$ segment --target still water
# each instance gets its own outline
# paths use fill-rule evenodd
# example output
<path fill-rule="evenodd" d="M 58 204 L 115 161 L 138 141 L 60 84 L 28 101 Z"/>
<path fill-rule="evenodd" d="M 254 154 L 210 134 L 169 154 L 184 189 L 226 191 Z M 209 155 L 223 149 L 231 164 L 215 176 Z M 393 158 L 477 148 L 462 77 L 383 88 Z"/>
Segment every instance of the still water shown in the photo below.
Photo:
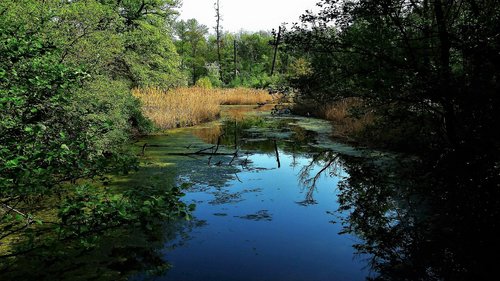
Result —
<path fill-rule="evenodd" d="M 339 158 L 318 159 L 318 155 L 334 156 L 343 153 L 359 156 L 362 152 L 330 140 L 331 128 L 330 123 L 318 120 L 293 117 L 273 117 L 265 114 L 233 119 L 228 116 L 225 121 L 198 127 L 173 131 L 164 136 L 157 136 L 145 140 L 151 147 L 146 150 L 146 155 L 155 155 L 169 164 L 169 169 L 175 169 L 178 181 L 184 182 L 186 187 L 184 202 L 197 204 L 193 215 L 196 224 L 187 234 L 165 243 L 162 255 L 173 266 L 166 274 L 153 280 L 335 280 L 364 280 L 370 273 L 367 263 L 369 257 L 356 254 L 352 244 L 362 242 L 356 236 L 338 233 L 343 230 L 342 221 L 347 215 L 338 211 L 338 183 L 350 178 Z M 147 275 L 139 274 L 133 280 L 142 280 Z"/>
<path fill-rule="evenodd" d="M 500 251 L 500 165 L 497 148 L 465 146 L 455 150 L 437 151 L 416 156 L 358 149 L 331 140 L 333 127 L 327 122 L 315 119 L 286 116 L 276 117 L 249 107 L 226 107 L 221 121 L 190 128 L 171 130 L 162 135 L 148 137 L 134 144 L 135 153 L 141 156 L 140 169 L 125 176 L 116 176 L 103 188 L 150 189 L 161 190 L 180 185 L 185 192 L 184 201 L 197 206 L 192 220 L 159 222 L 149 228 L 130 225 L 113 230 L 94 241 L 91 247 L 82 247 L 81 241 L 59 241 L 16 258 L 15 262 L 4 265 L 0 259 L 0 280 L 100 280 L 104 281 L 129 280 L 216 281 L 235 280 L 365 280 L 368 276 L 375 280 L 498 280 L 498 260 L 493 256 Z"/>

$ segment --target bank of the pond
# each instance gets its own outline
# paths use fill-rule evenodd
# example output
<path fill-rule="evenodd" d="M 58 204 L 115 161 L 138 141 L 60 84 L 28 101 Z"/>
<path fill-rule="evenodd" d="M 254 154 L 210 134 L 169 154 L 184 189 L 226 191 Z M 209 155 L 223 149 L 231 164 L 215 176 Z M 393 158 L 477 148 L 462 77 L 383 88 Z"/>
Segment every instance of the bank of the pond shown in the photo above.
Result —
<path fill-rule="evenodd" d="M 154 271 L 159 273 L 167 269 L 169 265 L 156 250 L 166 242 L 181 234 L 178 230 L 171 232 L 164 227 L 178 220 L 190 219 L 190 214 L 194 207 L 179 200 L 184 195 L 173 170 L 163 168 L 167 165 L 153 157 L 144 158 L 134 161 L 141 152 L 131 147 L 122 150 L 131 160 L 124 163 L 123 169 L 110 171 L 103 176 L 62 183 L 55 191 L 27 199 L 31 201 L 36 200 L 38 205 L 27 214 L 25 204 L 16 204 L 9 213 L 2 213 L 3 217 L 0 221 L 0 280 L 101 280 L 106 281 L 127 280 L 130 275 L 143 271 Z M 2 207 L 8 206 L 4 200 Z M 14 217 L 11 221 L 8 216 Z"/>
<path fill-rule="evenodd" d="M 341 142 L 356 146 L 363 145 L 371 147 L 382 147 L 369 140 L 364 134 L 366 130 L 374 124 L 375 120 L 373 115 L 370 111 L 363 107 L 363 100 L 356 98 L 348 98 L 337 101 L 319 104 L 315 101 L 300 99 L 292 105 L 292 113 L 306 117 L 314 117 L 329 121 L 334 125 L 332 132 L 332 137 Z"/>

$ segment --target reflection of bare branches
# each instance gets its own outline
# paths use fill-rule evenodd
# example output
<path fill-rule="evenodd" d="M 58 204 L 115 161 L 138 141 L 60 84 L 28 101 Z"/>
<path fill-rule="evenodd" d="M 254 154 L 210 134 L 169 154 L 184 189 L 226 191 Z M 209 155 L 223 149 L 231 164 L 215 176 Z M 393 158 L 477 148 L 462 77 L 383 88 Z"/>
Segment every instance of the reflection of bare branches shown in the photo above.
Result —
<path fill-rule="evenodd" d="M 306 196 L 304 200 L 298 203 L 305 206 L 315 204 L 317 203 L 313 196 L 316 189 L 316 184 L 320 177 L 327 169 L 330 175 L 337 175 L 340 168 L 341 163 L 339 161 L 340 155 L 334 153 L 330 150 L 327 150 L 320 153 L 313 157 L 310 163 L 302 168 L 299 175 L 300 183 L 307 189 Z M 325 163 L 321 165 L 323 167 L 312 177 L 310 177 L 312 171 L 319 163 Z"/>
<path fill-rule="evenodd" d="M 222 134 L 218 136 L 217 143 L 215 149 L 216 150 L 213 150 L 212 154 L 213 155 L 208 158 L 208 165 L 210 165 L 212 157 L 217 154 L 221 142 L 221 138 L 223 137 L 225 133 L 223 131 Z"/>
<path fill-rule="evenodd" d="M 241 183 L 243 183 L 239 177 L 237 173 L 235 173 L 236 179 Z"/>
<path fill-rule="evenodd" d="M 228 164 L 230 166 L 238 156 L 238 154 L 239 150 L 237 149 L 234 153 L 234 154 L 231 160 Z"/>
<path fill-rule="evenodd" d="M 279 155 L 277 143 L 276 139 L 274 139 L 274 146 L 276 157 L 278 168 L 280 168 L 281 164 L 280 165 L 280 160 Z"/>

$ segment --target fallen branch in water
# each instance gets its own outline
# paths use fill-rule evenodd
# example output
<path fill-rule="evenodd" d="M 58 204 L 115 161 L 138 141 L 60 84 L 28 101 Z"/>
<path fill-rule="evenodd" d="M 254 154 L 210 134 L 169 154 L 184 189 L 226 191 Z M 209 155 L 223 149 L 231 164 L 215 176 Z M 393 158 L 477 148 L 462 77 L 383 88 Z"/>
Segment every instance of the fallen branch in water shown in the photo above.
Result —
<path fill-rule="evenodd" d="M 3 208 L 7 210 L 8 210 L 7 213 L 11 211 L 12 211 L 26 218 L 29 216 L 21 212 L 13 207 L 10 206 L 6 204 L 2 204 L 2 208 Z"/>
<path fill-rule="evenodd" d="M 199 154 L 205 151 L 209 150 L 213 150 L 215 147 L 216 146 L 213 146 L 199 150 L 193 153 L 195 154 Z"/>
<path fill-rule="evenodd" d="M 166 153 L 163 155 L 176 156 L 192 156 L 196 155 L 211 156 L 233 156 L 233 158 L 230 163 L 231 164 L 237 156 L 238 154 L 238 150 L 233 153 L 227 153 L 217 152 L 219 149 L 220 144 L 216 145 L 218 146 L 213 146 L 201 149 L 197 151 L 193 152 L 176 152 Z M 146 143 L 143 146 L 141 155 L 144 156 L 146 147 L 168 147 L 170 146 L 160 145 L 153 145 Z M 212 150 L 212 152 L 207 152 L 208 150 Z"/>
<path fill-rule="evenodd" d="M 146 147 L 168 147 L 170 146 L 162 145 L 158 145 L 145 143 L 142 147 L 142 149 L 141 156 L 145 156 L 145 153 Z M 190 155 L 194 155 L 199 154 L 197 155 L 202 155 L 204 154 L 203 152 L 208 150 L 212 150 L 216 147 L 215 146 L 211 146 L 211 147 L 201 149 L 195 152 L 188 154 Z M 178 154 L 173 154 L 167 153 L 167 155 L 176 155 Z M 184 153 L 183 153 L 182 155 L 189 155 Z M 191 145 L 190 144 L 187 148 L 191 147 Z M 210 153 L 208 154 L 212 154 L 214 153 Z"/>
<path fill-rule="evenodd" d="M 178 153 L 166 153 L 163 155 L 181 156 L 201 155 L 212 156 L 216 155 L 221 156 L 230 156 L 235 154 L 233 153 L 222 153 L 204 152 L 186 152 L 184 153 L 180 152 Z"/>
<path fill-rule="evenodd" d="M 1 207 L 4 209 L 5 215 L 10 213 L 8 212 L 13 212 L 21 216 L 26 219 L 26 225 L 30 225 L 33 221 L 33 219 L 34 219 L 32 215 L 23 213 L 15 208 L 16 207 L 12 207 L 6 204 L 2 204 Z"/>

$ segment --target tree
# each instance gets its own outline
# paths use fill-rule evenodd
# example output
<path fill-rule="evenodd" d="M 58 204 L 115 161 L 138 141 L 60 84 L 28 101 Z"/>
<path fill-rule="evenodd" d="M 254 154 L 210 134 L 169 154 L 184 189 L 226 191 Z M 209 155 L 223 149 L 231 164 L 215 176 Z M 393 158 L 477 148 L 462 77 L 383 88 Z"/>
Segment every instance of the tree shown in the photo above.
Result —
<path fill-rule="evenodd" d="M 175 0 L 129 0 L 118 2 L 117 11 L 123 18 L 126 26 L 124 33 L 125 37 L 125 53 L 116 59 L 117 67 L 122 73 L 121 75 L 127 77 L 131 80 L 133 86 L 155 86 L 165 88 L 173 87 L 184 84 L 184 77 L 179 73 L 180 61 L 175 49 L 172 38 L 172 31 L 170 27 L 176 13 L 174 9 L 179 6 L 179 1 Z"/>
<path fill-rule="evenodd" d="M 422 146 L 427 147 L 429 142 L 441 146 L 454 146 L 473 135 L 481 128 L 482 134 L 489 135 L 485 127 L 493 128 L 498 123 L 490 106 L 486 111 L 478 109 L 487 104 L 498 104 L 498 99 L 493 93 L 499 88 L 495 80 L 500 69 L 494 66 L 499 59 L 498 42 L 492 39 L 498 36 L 498 20 L 500 9 L 493 5 L 493 1 L 426 1 L 386 0 L 382 1 L 320 1 L 321 12 L 317 15 L 307 14 L 303 16 L 304 25 L 287 34 L 287 45 L 311 62 L 312 74 L 290 82 L 300 89 L 303 96 L 311 97 L 319 102 L 347 97 L 361 97 L 373 108 L 378 110 L 380 125 L 389 126 L 407 126 L 415 134 L 412 139 L 424 135 Z M 406 137 L 400 136 L 403 143 Z"/>
<path fill-rule="evenodd" d="M 491 279 L 495 274 L 486 253 L 498 250 L 498 223 L 500 142 L 493 133 L 500 124 L 499 109 L 500 41 L 500 7 L 493 1 L 407 1 L 403 0 L 363 1 L 320 1 L 321 13 L 303 15 L 304 24 L 286 34 L 286 42 L 290 52 L 302 62 L 295 64 L 296 75 L 289 76 L 291 82 L 300 92 L 300 96 L 320 104 L 353 96 L 364 101 L 366 109 L 375 114 L 376 122 L 363 136 L 370 141 L 379 140 L 377 144 L 412 152 L 415 156 L 406 160 L 402 167 L 383 172 L 393 164 L 376 164 L 346 165 L 350 178 L 339 186 L 341 210 L 349 210 L 346 231 L 360 236 L 364 242 L 355 246 L 360 252 L 371 254 L 371 264 L 378 273 L 376 280 L 461 280 Z"/>
<path fill-rule="evenodd" d="M 194 85 L 200 76 L 206 75 L 206 69 L 204 68 L 206 61 L 206 59 L 203 53 L 206 48 L 206 36 L 208 32 L 208 28 L 204 25 L 199 24 L 196 19 L 190 19 L 186 21 L 182 20 L 176 23 L 176 32 L 179 39 L 176 42 L 180 55 L 181 53 L 182 61 L 189 65 L 190 69 L 191 84 Z"/>
<path fill-rule="evenodd" d="M 146 224 L 157 218 L 169 216 L 185 208 L 177 199 L 181 192 L 167 188 L 174 193 L 167 194 L 167 190 L 129 191 L 122 190 L 114 194 L 80 181 L 91 181 L 97 183 L 111 173 L 126 173 L 136 167 L 136 158 L 127 149 L 132 134 L 147 131 L 150 123 L 141 115 L 139 103 L 130 93 L 130 87 L 138 85 L 175 85 L 181 77 L 175 76 L 178 59 L 167 25 L 168 1 L 98 1 L 94 0 L 62 1 L 5 0 L 0 2 L 0 224 L 2 244 L 6 239 L 14 243 L 0 253 L 0 258 L 11 258 L 57 242 L 61 239 L 66 241 L 78 238 L 84 244 L 110 228 L 125 224 Z M 148 202 L 147 215 L 139 213 L 146 200 Z M 50 212 L 50 223 L 45 224 L 45 212 Z M 152 206 L 150 201 L 153 195 L 158 199 Z M 141 9 L 135 9 L 134 3 L 141 3 Z"/>
<path fill-rule="evenodd" d="M 219 0 L 216 0 L 215 5 L 214 3 L 215 9 L 216 16 L 215 14 L 216 21 L 216 25 L 215 29 L 216 33 L 217 53 L 217 60 L 219 64 L 219 65 L 222 69 L 221 51 L 222 45 L 222 31 L 221 20 L 222 20 L 220 12 L 220 5 Z M 220 80 L 223 81 L 222 73 L 221 71 L 221 75 Z"/>

